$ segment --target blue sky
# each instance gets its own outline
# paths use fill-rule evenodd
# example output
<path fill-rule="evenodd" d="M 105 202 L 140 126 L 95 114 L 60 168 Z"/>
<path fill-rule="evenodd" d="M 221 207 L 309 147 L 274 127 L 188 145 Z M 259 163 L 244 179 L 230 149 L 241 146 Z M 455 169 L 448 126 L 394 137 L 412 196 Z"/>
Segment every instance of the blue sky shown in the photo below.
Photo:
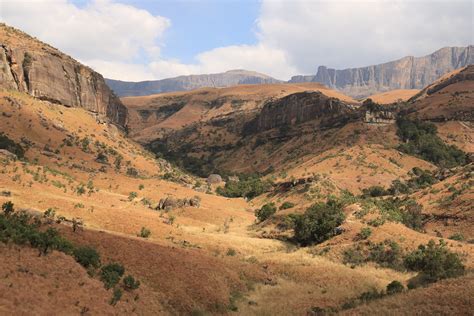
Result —
<path fill-rule="evenodd" d="M 283 80 L 299 74 L 315 74 L 319 65 L 342 69 L 376 64 L 408 56 L 424 56 L 446 46 L 465 46 L 473 44 L 473 22 L 474 1 L 470 0 L 230 0 L 6 0 L 0 0 L 0 21 L 18 28 L 56 47 L 109 78 L 132 81 L 151 80 L 183 75 L 221 72 L 233 69 L 244 69 L 258 71 Z"/>
<path fill-rule="evenodd" d="M 129 1 L 116 1 L 146 10 L 154 15 L 165 16 L 171 20 L 171 26 L 165 31 L 165 45 L 163 45 L 161 53 L 164 58 L 178 58 L 181 62 L 188 63 L 195 62 L 195 56 L 201 52 L 218 47 L 239 44 L 255 44 L 257 40 L 255 34 L 255 21 L 258 17 L 260 5 L 258 0 L 205 0 L 201 1 L 195 0 L 147 0 L 143 1 L 137 0 Z M 75 4 L 82 7 L 90 1 L 87 0 L 73 0 Z"/>

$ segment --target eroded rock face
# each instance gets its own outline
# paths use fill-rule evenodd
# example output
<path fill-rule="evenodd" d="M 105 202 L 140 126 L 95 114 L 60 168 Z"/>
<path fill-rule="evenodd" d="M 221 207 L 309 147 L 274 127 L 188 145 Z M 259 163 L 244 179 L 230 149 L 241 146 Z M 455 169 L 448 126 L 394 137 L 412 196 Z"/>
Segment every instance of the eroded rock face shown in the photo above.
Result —
<path fill-rule="evenodd" d="M 100 74 L 74 60 L 70 57 L 47 45 L 38 41 L 19 31 L 0 23 L 0 88 L 25 92 L 37 98 L 71 107 L 80 107 L 98 114 L 107 118 L 112 122 L 123 127 L 127 120 L 127 109 L 108 87 Z"/>
<path fill-rule="evenodd" d="M 361 112 L 356 110 L 354 106 L 346 103 L 335 98 L 331 98 L 319 92 L 304 92 L 293 94 L 275 101 L 268 102 L 263 108 L 259 115 L 245 127 L 245 133 L 260 132 L 274 128 L 280 128 L 286 126 L 291 126 L 309 121 L 318 120 L 314 123 L 320 128 L 342 126 L 351 121 L 358 120 L 361 116 Z"/>
<path fill-rule="evenodd" d="M 316 76 L 294 76 L 290 82 L 320 82 L 331 88 L 337 89 L 353 97 L 360 98 L 377 93 L 397 89 L 421 89 L 435 81 L 445 74 L 462 67 L 474 63 L 474 46 L 466 47 L 449 47 L 443 48 L 429 55 L 421 57 L 408 56 L 395 61 L 381 64 L 358 68 L 353 68 L 340 70 L 319 66 Z"/>

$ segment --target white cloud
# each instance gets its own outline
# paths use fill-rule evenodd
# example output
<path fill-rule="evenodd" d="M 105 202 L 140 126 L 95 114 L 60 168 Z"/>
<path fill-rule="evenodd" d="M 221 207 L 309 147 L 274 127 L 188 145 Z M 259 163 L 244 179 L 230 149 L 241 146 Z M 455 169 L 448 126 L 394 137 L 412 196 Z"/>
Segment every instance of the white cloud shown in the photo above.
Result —
<path fill-rule="evenodd" d="M 191 74 L 220 72 L 232 69 L 247 69 L 265 73 L 280 79 L 288 79 L 292 75 L 301 73 L 314 74 L 318 65 L 340 68 L 363 66 L 387 61 L 409 55 L 424 55 L 444 46 L 464 46 L 473 43 L 473 2 L 469 0 L 293 0 L 262 0 L 260 14 L 256 22 L 258 44 L 252 45 L 236 45 L 216 48 L 197 54 L 195 63 L 186 64 L 174 59 L 163 59 L 160 55 L 160 47 L 164 45 L 163 35 L 171 22 L 166 17 L 154 16 L 144 10 L 106 0 L 96 0 L 80 8 L 64 0 L 5 0 L 0 3 L 0 19 L 48 42 L 96 69 L 107 77 L 125 80 L 149 80 Z"/>
<path fill-rule="evenodd" d="M 314 73 L 318 64 L 333 67 L 356 67 L 388 61 L 408 55 L 418 56 L 428 54 L 444 46 L 464 46 L 473 43 L 473 2 L 469 0 L 374 0 L 358 1 L 354 0 L 290 1 L 264 0 L 262 3 L 261 14 L 258 21 L 259 37 L 263 45 L 285 51 L 290 58 L 289 62 L 301 72 Z"/>
<path fill-rule="evenodd" d="M 166 29 L 170 26 L 170 22 L 167 18 L 151 15 L 148 11 L 138 9 L 132 6 L 116 3 L 106 0 L 97 0 L 89 3 L 81 9 L 65 0 L 42 1 L 6 0 L 0 3 L 0 19 L 10 25 L 17 27 L 30 34 L 35 36 L 86 63 L 101 65 L 132 62 L 144 54 L 149 55 L 158 55 L 160 47 L 157 43 Z M 127 75 L 124 71 L 122 75 Z"/>

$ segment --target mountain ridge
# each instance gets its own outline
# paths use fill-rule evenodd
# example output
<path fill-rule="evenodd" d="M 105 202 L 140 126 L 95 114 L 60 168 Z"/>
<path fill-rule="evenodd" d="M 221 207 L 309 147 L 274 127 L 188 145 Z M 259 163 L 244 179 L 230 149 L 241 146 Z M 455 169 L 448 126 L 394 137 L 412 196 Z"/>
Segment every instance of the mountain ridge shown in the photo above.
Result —
<path fill-rule="evenodd" d="M 220 73 L 176 76 L 178 77 L 136 82 L 130 82 L 110 79 L 106 79 L 107 83 L 115 93 L 121 97 L 126 96 L 141 96 L 161 93 L 192 90 L 205 87 L 210 87 L 214 88 L 245 84 L 261 84 L 280 83 L 281 81 L 261 73 L 240 69 L 235 69 Z"/>
<path fill-rule="evenodd" d="M 329 68 L 325 66 L 319 66 L 316 75 L 301 75 L 292 77 L 289 82 L 318 82 L 324 84 L 330 88 L 337 89 L 350 96 L 357 98 L 367 97 L 369 95 L 396 89 L 421 89 L 430 84 L 444 75 L 454 70 L 474 63 L 474 46 L 470 45 L 465 47 L 444 47 L 430 54 L 420 57 L 406 56 L 396 60 L 374 65 L 342 69 Z"/>

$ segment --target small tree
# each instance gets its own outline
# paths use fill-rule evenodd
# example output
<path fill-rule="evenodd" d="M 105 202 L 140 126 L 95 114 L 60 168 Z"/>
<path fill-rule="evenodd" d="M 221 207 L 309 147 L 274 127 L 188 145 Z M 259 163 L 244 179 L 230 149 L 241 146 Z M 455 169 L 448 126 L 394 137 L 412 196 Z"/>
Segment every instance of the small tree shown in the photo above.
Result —
<path fill-rule="evenodd" d="M 115 286 L 119 282 L 125 271 L 124 267 L 121 265 L 116 263 L 112 263 L 107 265 L 106 265 L 101 268 L 101 273 L 100 277 L 102 282 L 103 282 L 106 289 L 109 289 Z"/>
<path fill-rule="evenodd" d="M 270 203 L 263 205 L 262 208 L 255 211 L 255 215 L 260 222 L 261 222 L 267 219 L 271 216 L 276 212 L 276 208 L 274 203 Z"/>
<path fill-rule="evenodd" d="M 295 217 L 295 240 L 304 245 L 308 245 L 314 243 L 320 243 L 332 237 L 337 234 L 336 227 L 340 226 L 345 221 L 345 215 L 342 210 L 342 204 L 334 200 L 330 200 L 325 203 L 317 203 L 307 209 L 304 214 Z"/>
<path fill-rule="evenodd" d="M 85 247 L 81 247 L 77 248 L 73 251 L 73 254 L 77 262 L 83 266 L 83 267 L 88 268 L 90 267 L 97 268 L 100 266 L 100 256 L 98 252 L 93 248 L 86 246 Z"/>
<path fill-rule="evenodd" d="M 405 257 L 404 264 L 407 269 L 415 271 L 421 271 L 419 276 L 421 283 L 428 283 L 435 282 L 441 279 L 456 277 L 463 275 L 465 271 L 465 267 L 462 263 L 458 254 L 452 252 L 447 248 L 446 243 L 441 239 L 438 245 L 432 240 L 430 240 L 427 245 L 420 245 L 417 250 L 414 251 Z"/>

